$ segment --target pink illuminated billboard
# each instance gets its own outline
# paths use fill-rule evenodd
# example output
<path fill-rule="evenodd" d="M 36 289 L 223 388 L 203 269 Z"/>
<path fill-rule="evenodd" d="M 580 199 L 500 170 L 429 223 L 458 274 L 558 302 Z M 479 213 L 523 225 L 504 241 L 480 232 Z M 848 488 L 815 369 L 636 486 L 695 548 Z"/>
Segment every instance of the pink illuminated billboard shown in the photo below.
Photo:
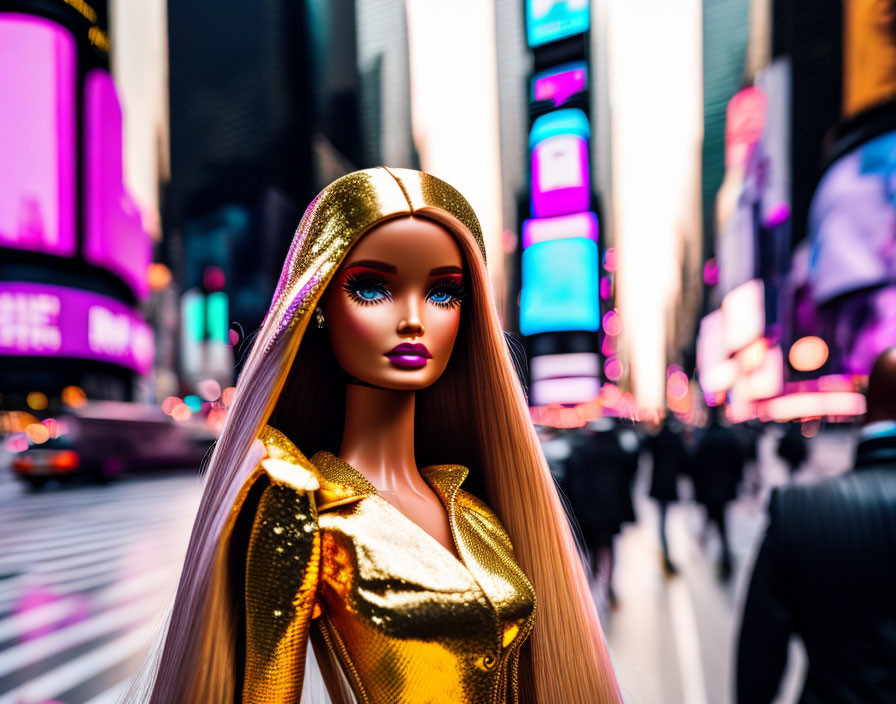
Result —
<path fill-rule="evenodd" d="M 536 119 L 530 132 L 529 143 L 531 154 L 531 212 L 533 217 L 540 218 L 590 210 L 590 174 L 588 148 L 590 129 L 587 118 L 582 110 L 567 108 L 548 113 Z"/>
<path fill-rule="evenodd" d="M 26 356 L 88 359 L 118 364 L 144 375 L 151 370 L 153 359 L 153 335 L 150 326 L 128 306 L 116 300 L 90 292 L 66 287 L 20 282 L 0 282 L 0 356 Z"/>
<path fill-rule="evenodd" d="M 0 246 L 64 256 L 75 254 L 75 136 L 76 55 L 74 39 L 64 28 L 46 19 L 16 13 L 1 13 L 0 18 Z"/>
<path fill-rule="evenodd" d="M 122 113 L 112 78 L 105 70 L 96 69 L 88 73 L 85 82 L 84 108 L 85 112 L 84 169 L 84 256 L 87 261 L 111 271 L 124 280 L 138 297 L 145 298 L 148 294 L 147 269 L 150 261 L 151 247 L 148 236 L 143 229 L 140 212 L 124 186 L 122 158 Z"/>

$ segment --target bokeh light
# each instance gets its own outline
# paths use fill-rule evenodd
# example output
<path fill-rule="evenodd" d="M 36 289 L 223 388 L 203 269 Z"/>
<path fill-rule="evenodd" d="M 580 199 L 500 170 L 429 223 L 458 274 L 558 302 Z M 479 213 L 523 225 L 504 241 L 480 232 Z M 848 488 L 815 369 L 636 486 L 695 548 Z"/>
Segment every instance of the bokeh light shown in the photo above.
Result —
<path fill-rule="evenodd" d="M 219 267 L 215 266 L 210 266 L 205 268 L 203 275 L 203 285 L 207 292 L 215 292 L 224 289 L 226 282 L 226 277 L 223 270 Z"/>
<path fill-rule="evenodd" d="M 165 264 L 159 263 L 151 263 L 148 268 L 147 273 L 148 282 L 151 290 L 155 292 L 163 290 L 168 287 L 172 279 L 172 272 Z"/>
<path fill-rule="evenodd" d="M 609 357 L 604 364 L 604 371 L 607 378 L 612 381 L 618 381 L 623 375 L 623 366 L 617 357 Z"/>
<path fill-rule="evenodd" d="M 225 409 L 217 408 L 212 408 L 209 412 L 206 418 L 207 427 L 215 432 L 219 433 L 223 430 L 228 414 Z"/>
<path fill-rule="evenodd" d="M 827 360 L 829 352 L 827 344 L 821 338 L 814 336 L 808 336 L 799 339 L 792 345 L 788 356 L 791 366 L 798 371 L 808 372 L 816 370 L 823 366 Z"/>
<path fill-rule="evenodd" d="M 679 400 L 684 399 L 687 395 L 689 387 L 689 379 L 683 371 L 679 370 L 674 372 L 668 377 L 667 384 L 667 396 L 672 399 Z"/>
<path fill-rule="evenodd" d="M 18 434 L 11 435 L 6 438 L 5 444 L 7 451 L 14 453 L 23 452 L 28 449 L 29 444 L 27 436 L 23 433 L 16 433 Z"/>
<path fill-rule="evenodd" d="M 235 387 L 228 387 L 223 390 L 221 397 L 221 402 L 224 406 L 229 408 L 233 403 L 234 395 L 236 390 Z"/>
<path fill-rule="evenodd" d="M 171 412 L 171 417 L 178 421 L 185 421 L 190 419 L 192 415 L 190 408 L 186 404 L 181 402 L 174 407 Z"/>
<path fill-rule="evenodd" d="M 605 270 L 611 273 L 617 271 L 617 262 L 616 249 L 612 247 L 606 249 L 604 256 L 604 266 Z"/>
<path fill-rule="evenodd" d="M 64 404 L 72 408 L 79 408 L 84 406 L 87 402 L 87 396 L 83 389 L 75 385 L 71 385 L 64 388 L 61 393 L 61 399 Z"/>
<path fill-rule="evenodd" d="M 603 329 L 608 336 L 617 336 L 621 333 L 622 327 L 621 317 L 616 309 L 612 309 L 605 314 L 603 318 Z"/>
<path fill-rule="evenodd" d="M 47 427 L 40 423 L 36 423 L 26 426 L 25 433 L 30 441 L 35 444 L 41 444 L 50 439 L 50 432 Z"/>
<path fill-rule="evenodd" d="M 202 400 L 196 395 L 191 394 L 186 396 L 183 401 L 192 413 L 196 413 L 200 411 L 202 407 Z"/>
<path fill-rule="evenodd" d="M 218 381 L 214 379 L 204 379 L 197 384 L 199 396 L 206 401 L 214 401 L 221 397 L 221 387 Z"/>
<path fill-rule="evenodd" d="M 182 399 L 178 397 L 174 396 L 169 396 L 163 401 L 162 405 L 162 409 L 166 414 L 171 415 L 173 411 L 176 407 L 182 403 Z"/>
<path fill-rule="evenodd" d="M 60 434 L 60 430 L 58 422 L 53 418 L 48 418 L 41 421 L 42 425 L 47 428 L 50 438 L 58 438 Z"/>
<path fill-rule="evenodd" d="M 26 401 L 27 405 L 33 410 L 45 410 L 48 406 L 48 399 L 45 393 L 34 391 L 27 394 Z"/>

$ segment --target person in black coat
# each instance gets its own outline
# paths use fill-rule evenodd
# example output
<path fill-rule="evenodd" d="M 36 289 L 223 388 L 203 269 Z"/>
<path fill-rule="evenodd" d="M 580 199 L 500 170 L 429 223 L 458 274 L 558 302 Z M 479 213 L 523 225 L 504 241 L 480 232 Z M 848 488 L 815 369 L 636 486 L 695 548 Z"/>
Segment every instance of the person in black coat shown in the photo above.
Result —
<path fill-rule="evenodd" d="M 787 463 L 790 476 L 793 477 L 807 458 L 808 454 L 806 442 L 802 434 L 800 424 L 791 421 L 788 425 L 778 444 L 777 450 L 777 454 Z"/>
<path fill-rule="evenodd" d="M 736 686 L 738 704 L 760 704 L 774 700 L 786 662 L 789 637 L 799 635 L 808 654 L 808 668 L 800 703 L 838 702 L 843 704 L 896 702 L 896 347 L 878 357 L 869 379 L 866 424 L 862 430 L 853 471 L 812 485 L 794 485 L 774 490 L 770 499 L 768 528 L 755 565 L 743 615 L 738 644 Z"/>
<path fill-rule="evenodd" d="M 687 452 L 683 441 L 671 418 L 667 415 L 658 433 L 648 438 L 647 445 L 652 455 L 652 474 L 649 495 L 657 501 L 659 508 L 659 531 L 663 554 L 665 571 L 669 575 L 677 574 L 677 569 L 670 559 L 666 530 L 666 519 L 668 504 L 678 501 L 677 481 L 679 474 L 687 472 Z"/>
<path fill-rule="evenodd" d="M 592 573 L 595 579 L 600 578 L 606 581 L 607 595 L 612 606 L 617 601 L 612 586 L 613 542 L 622 525 L 635 520 L 631 491 L 638 460 L 637 441 L 633 431 L 620 428 L 613 418 L 601 418 L 590 423 L 575 440 L 566 463 L 569 500 L 581 530 L 584 541 L 590 555 Z M 604 564 L 604 571 L 599 568 Z"/>
<path fill-rule="evenodd" d="M 708 522 L 716 524 L 722 544 L 722 554 L 719 566 L 719 574 L 722 579 L 729 579 L 732 571 L 732 560 L 726 528 L 726 505 L 737 497 L 737 488 L 743 476 L 744 457 L 741 445 L 735 432 L 731 428 L 721 425 L 718 408 L 710 407 L 710 423 L 697 443 L 693 460 L 692 473 L 696 500 L 706 507 Z"/>

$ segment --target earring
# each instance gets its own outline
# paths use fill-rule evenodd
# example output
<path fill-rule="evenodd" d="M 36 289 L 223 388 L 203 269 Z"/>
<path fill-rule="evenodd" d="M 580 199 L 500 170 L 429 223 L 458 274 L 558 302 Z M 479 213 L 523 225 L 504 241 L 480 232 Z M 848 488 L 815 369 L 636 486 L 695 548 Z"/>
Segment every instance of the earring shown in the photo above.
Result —
<path fill-rule="evenodd" d="M 315 308 L 314 313 L 316 324 L 319 329 L 323 329 L 325 325 L 325 320 L 324 315 L 322 310 L 319 306 Z"/>

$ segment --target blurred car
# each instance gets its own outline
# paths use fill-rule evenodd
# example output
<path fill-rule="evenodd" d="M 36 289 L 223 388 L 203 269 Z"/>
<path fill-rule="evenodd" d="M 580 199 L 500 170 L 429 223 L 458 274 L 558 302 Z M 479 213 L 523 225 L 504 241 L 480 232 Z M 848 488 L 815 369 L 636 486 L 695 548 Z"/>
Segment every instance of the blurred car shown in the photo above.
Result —
<path fill-rule="evenodd" d="M 93 402 L 57 418 L 59 434 L 14 455 L 10 466 L 15 475 L 35 488 L 41 488 L 49 479 L 68 480 L 81 476 L 106 483 L 126 472 L 147 471 L 175 468 L 198 468 L 215 439 L 215 434 L 200 422 L 177 422 L 154 406 L 114 402 Z"/>

